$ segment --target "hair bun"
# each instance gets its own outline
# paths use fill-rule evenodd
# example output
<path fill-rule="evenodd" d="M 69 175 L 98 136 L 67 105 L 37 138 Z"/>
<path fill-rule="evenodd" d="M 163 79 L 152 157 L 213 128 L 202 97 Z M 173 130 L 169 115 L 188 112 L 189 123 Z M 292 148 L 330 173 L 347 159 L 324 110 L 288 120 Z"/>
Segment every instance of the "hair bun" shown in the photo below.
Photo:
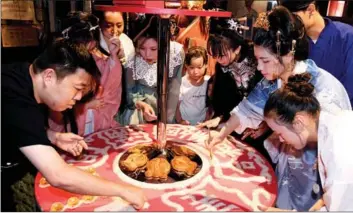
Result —
<path fill-rule="evenodd" d="M 303 33 L 305 32 L 304 26 L 300 19 L 297 15 L 293 15 L 288 9 L 282 6 L 276 6 L 268 16 L 269 25 L 270 25 L 269 29 L 275 33 L 279 30 L 283 35 L 283 37 L 287 38 L 291 41 L 293 39 L 298 39 L 302 37 L 303 37 Z"/>
<path fill-rule="evenodd" d="M 288 81 L 284 89 L 294 93 L 298 96 L 305 97 L 312 95 L 314 90 L 314 86 L 308 81 L 311 79 L 311 75 L 308 73 L 302 73 L 304 74 L 299 74 L 289 77 Z"/>

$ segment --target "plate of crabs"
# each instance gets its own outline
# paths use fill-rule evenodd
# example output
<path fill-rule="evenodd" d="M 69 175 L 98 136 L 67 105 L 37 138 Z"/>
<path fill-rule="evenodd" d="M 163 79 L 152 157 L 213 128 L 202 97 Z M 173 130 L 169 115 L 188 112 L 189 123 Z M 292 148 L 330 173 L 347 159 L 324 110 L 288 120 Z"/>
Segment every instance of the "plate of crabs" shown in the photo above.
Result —
<path fill-rule="evenodd" d="M 165 148 L 166 152 L 164 155 L 156 143 L 148 144 L 142 144 L 129 148 L 121 157 L 119 161 L 119 166 L 122 172 L 129 177 L 142 182 L 151 183 L 172 183 L 190 178 L 197 174 L 202 167 L 202 160 L 195 152 L 184 145 L 182 145 L 168 141 Z"/>

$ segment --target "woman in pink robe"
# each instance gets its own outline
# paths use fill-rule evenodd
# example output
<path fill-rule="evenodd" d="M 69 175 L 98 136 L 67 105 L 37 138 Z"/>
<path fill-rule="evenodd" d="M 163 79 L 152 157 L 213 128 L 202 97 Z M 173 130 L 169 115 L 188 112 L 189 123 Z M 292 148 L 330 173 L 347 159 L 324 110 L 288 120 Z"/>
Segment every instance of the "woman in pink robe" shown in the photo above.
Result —
<path fill-rule="evenodd" d="M 118 126 L 119 125 L 114 119 L 114 117 L 117 113 L 119 109 L 121 101 L 122 86 L 121 85 L 122 72 L 122 68 L 121 64 L 119 60 L 114 60 L 113 57 L 108 57 L 104 55 L 99 51 L 95 50 L 92 54 L 101 73 L 100 88 L 102 88 L 95 97 L 94 99 L 87 103 L 78 105 L 75 111 L 76 121 L 79 135 L 86 135 L 98 131 Z M 90 121 L 93 121 L 93 125 L 89 124 Z M 89 113 L 91 110 L 92 114 Z M 92 119 L 88 118 L 91 117 Z"/>
<path fill-rule="evenodd" d="M 122 66 L 119 58 L 124 58 L 124 52 L 117 36 L 110 39 L 107 45 L 111 54 L 109 57 L 100 52 L 96 47 L 98 43 L 99 32 L 98 19 L 94 16 L 90 14 L 82 12 L 71 12 L 69 15 L 69 20 L 70 26 L 63 31 L 63 37 L 69 41 L 67 42 L 78 42 L 84 44 L 90 51 L 95 60 L 98 67 L 101 73 L 100 85 L 97 93 L 93 99 L 86 103 L 77 103 L 74 108 L 75 119 L 79 135 L 87 135 L 97 131 L 114 127 L 120 125 L 113 119 L 119 109 L 121 101 L 122 85 L 121 86 L 122 72 Z M 64 131 L 64 123 L 63 116 L 56 112 L 52 112 L 49 121 L 49 127 L 54 130 L 60 131 Z"/>

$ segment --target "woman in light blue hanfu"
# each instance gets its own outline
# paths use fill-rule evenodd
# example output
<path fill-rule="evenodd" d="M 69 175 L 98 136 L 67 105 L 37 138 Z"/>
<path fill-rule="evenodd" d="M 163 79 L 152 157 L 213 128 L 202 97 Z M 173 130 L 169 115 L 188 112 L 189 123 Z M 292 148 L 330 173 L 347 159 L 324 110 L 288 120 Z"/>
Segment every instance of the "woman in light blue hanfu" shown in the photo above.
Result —
<path fill-rule="evenodd" d="M 347 93 L 342 84 L 333 76 L 326 71 L 316 66 L 315 62 L 308 59 L 308 42 L 305 36 L 305 32 L 303 24 L 296 16 L 291 14 L 286 8 L 280 6 L 275 8 L 269 15 L 260 15 L 256 23 L 258 28 L 254 38 L 254 49 L 255 55 L 258 61 L 258 68 L 264 76 L 263 80 L 259 82 L 246 99 L 245 99 L 231 112 L 232 116 L 217 136 L 213 138 L 210 148 L 223 141 L 229 133 L 234 130 L 239 133 L 243 132 L 246 128 L 251 128 L 255 129 L 264 121 L 263 112 L 264 107 L 269 95 L 286 84 L 289 77 L 293 75 L 307 72 L 311 75 L 310 83 L 314 85 L 315 89 L 314 94 L 321 104 L 323 111 L 334 112 L 342 109 L 351 110 L 351 104 Z M 277 164 L 276 169 L 276 173 L 278 181 L 278 197 L 276 203 L 277 208 L 290 210 L 305 211 L 309 210 L 321 196 L 322 192 L 320 185 L 320 180 L 317 168 L 317 149 L 308 147 L 302 150 L 295 150 L 290 145 L 283 143 L 272 143 L 270 139 L 279 138 L 271 135 L 265 142 L 264 146 L 268 150 L 273 162 Z"/>

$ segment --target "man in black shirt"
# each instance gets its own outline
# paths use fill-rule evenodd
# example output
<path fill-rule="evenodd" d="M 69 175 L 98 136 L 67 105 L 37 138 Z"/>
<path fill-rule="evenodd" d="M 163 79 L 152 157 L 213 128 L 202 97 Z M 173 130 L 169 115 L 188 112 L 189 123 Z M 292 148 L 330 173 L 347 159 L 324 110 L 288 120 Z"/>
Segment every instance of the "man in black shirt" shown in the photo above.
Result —
<path fill-rule="evenodd" d="M 55 111 L 62 111 L 72 108 L 75 103 L 80 100 L 87 91 L 98 79 L 99 71 L 93 58 L 84 46 L 70 44 L 62 40 L 58 40 L 49 47 L 31 64 L 14 64 L 2 66 L 1 87 L 2 98 L 1 105 L 2 138 L 1 143 L 2 148 L 1 183 L 2 192 L 1 201 L 1 211 L 35 211 L 30 201 L 34 201 L 34 190 L 23 190 L 23 184 L 33 188 L 33 179 L 38 169 L 52 186 L 75 193 L 102 196 L 120 196 L 130 202 L 137 208 L 142 208 L 145 199 L 141 190 L 131 186 L 123 186 L 91 175 L 75 167 L 69 166 L 54 149 L 55 146 L 76 156 L 80 154 L 83 149 L 87 149 L 87 145 L 81 136 L 70 133 L 58 133 L 46 128 L 47 118 L 45 111 L 49 108 Z"/>

